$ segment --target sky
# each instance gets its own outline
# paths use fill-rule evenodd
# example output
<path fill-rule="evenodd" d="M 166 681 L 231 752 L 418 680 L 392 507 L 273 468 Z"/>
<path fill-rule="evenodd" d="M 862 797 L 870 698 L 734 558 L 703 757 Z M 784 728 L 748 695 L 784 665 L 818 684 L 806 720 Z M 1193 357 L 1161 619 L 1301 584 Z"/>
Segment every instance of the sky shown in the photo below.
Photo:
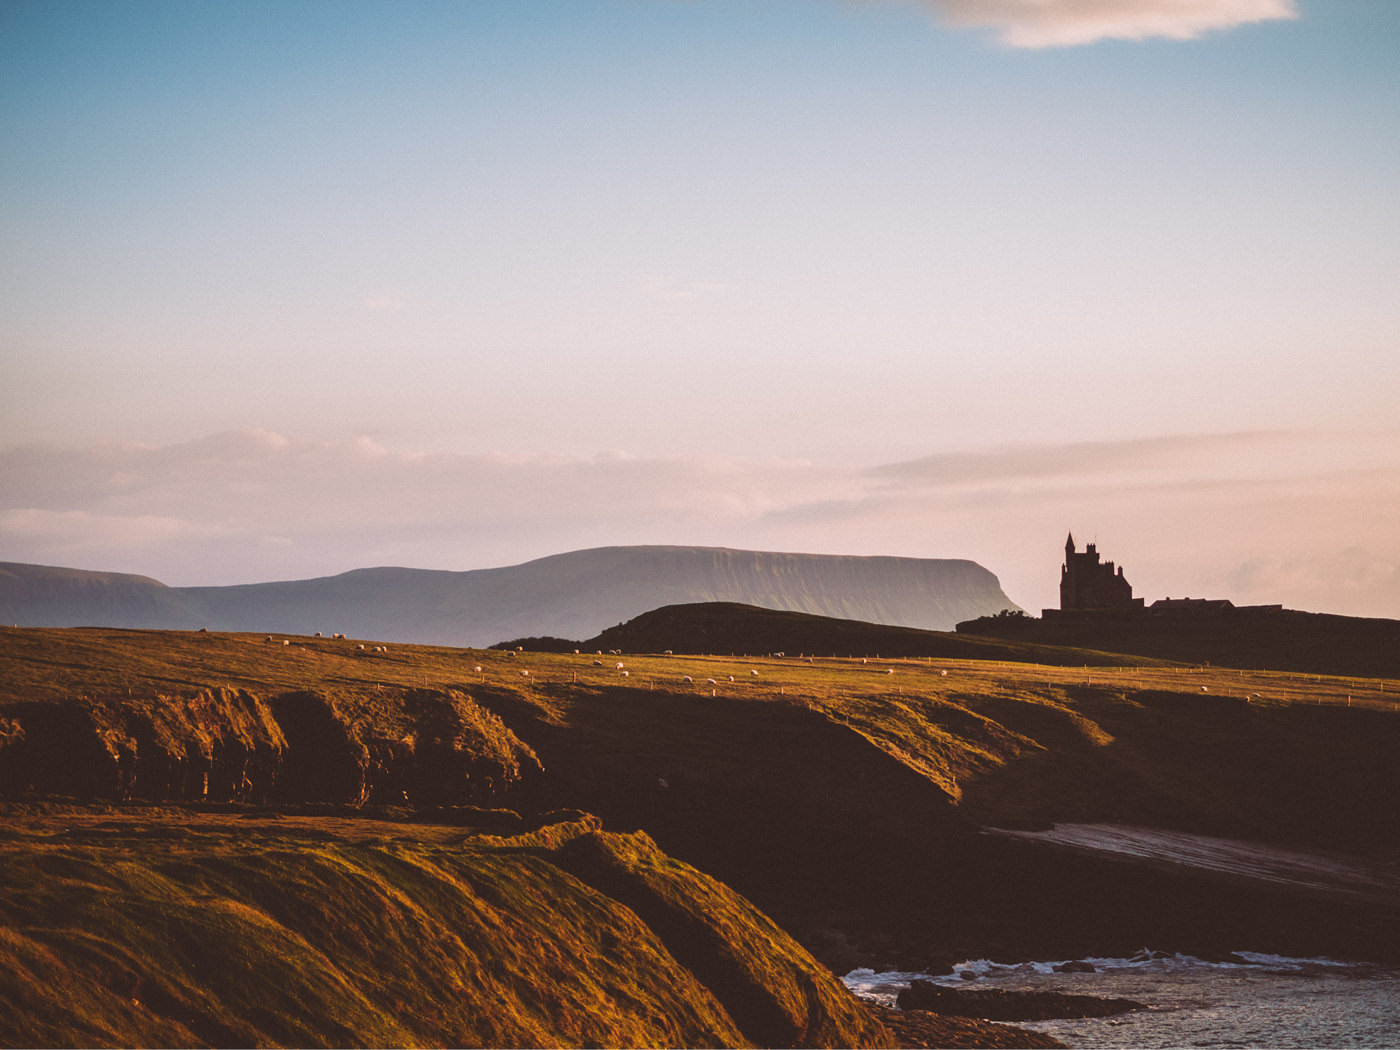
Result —
<path fill-rule="evenodd" d="M 0 560 L 144 574 L 176 586 L 300 579 L 375 565 L 479 569 L 587 547 L 643 543 L 977 560 L 1029 611 L 1055 606 L 1065 535 L 1096 543 L 1144 597 L 1207 597 L 1400 619 L 1400 5 L 1390 0 L 289 0 L 0 0 Z"/>

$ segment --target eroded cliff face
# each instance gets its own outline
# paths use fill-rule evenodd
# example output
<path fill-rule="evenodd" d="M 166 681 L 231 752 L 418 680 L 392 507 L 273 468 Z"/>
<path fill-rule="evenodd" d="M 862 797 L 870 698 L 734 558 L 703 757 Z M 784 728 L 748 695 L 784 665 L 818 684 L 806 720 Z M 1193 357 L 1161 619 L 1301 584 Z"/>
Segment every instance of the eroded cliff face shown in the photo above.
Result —
<path fill-rule="evenodd" d="M 31 793 L 88 798 L 260 803 L 275 802 L 322 802 L 358 806 L 371 801 L 421 806 L 489 804 L 500 800 L 511 787 L 542 770 L 535 754 L 494 715 L 465 695 L 451 690 L 401 689 L 375 708 L 322 691 L 301 690 L 264 697 L 242 690 L 209 689 L 192 696 L 102 697 L 6 704 L 0 712 L 0 795 Z"/>

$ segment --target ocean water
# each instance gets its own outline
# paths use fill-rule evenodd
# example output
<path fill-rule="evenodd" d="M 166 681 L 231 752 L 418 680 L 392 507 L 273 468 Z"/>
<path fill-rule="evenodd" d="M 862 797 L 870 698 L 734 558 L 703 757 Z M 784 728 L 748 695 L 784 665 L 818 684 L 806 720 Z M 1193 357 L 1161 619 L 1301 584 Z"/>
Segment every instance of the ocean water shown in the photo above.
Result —
<path fill-rule="evenodd" d="M 1180 955 L 1153 958 L 1147 950 L 1130 959 L 1090 958 L 1096 973 L 1064 974 L 1052 972 L 1057 961 L 1011 964 L 972 959 L 956 967 L 956 974 L 931 977 L 925 974 L 855 970 L 845 976 L 845 983 L 857 994 L 892 1006 L 899 991 L 916 979 L 930 979 L 941 985 L 1014 990 L 1051 990 L 1063 993 L 1130 998 L 1146 1004 L 1149 1009 L 1105 1018 L 1018 1022 L 1020 1026 L 1049 1033 L 1074 1048 L 1276 1048 L 1400 1048 L 1400 969 L 1328 959 L 1303 959 L 1239 952 L 1242 963 L 1214 963 Z"/>

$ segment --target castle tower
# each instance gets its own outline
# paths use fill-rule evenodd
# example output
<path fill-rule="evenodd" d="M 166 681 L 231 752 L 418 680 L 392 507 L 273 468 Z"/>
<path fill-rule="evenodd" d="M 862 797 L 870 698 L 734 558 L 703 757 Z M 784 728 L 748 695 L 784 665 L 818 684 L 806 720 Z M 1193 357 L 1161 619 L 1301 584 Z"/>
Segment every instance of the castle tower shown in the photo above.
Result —
<path fill-rule="evenodd" d="M 1060 611 L 1115 610 L 1143 608 L 1143 599 L 1133 597 L 1131 586 L 1112 561 L 1101 562 L 1094 543 L 1087 544 L 1083 553 L 1077 553 L 1071 532 L 1067 538 L 1060 582 Z"/>

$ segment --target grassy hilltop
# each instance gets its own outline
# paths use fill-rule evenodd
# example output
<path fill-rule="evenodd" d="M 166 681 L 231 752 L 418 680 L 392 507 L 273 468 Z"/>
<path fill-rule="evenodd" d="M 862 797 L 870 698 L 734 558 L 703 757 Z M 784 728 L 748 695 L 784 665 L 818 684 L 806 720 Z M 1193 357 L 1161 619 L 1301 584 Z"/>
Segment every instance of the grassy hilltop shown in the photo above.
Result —
<path fill-rule="evenodd" d="M 1400 943 L 1400 918 L 1391 901 L 1350 900 L 1079 856 L 978 833 L 982 825 L 1033 827 L 1053 821 L 1114 821 L 1395 859 L 1393 830 L 1400 821 L 1400 681 L 1122 661 L 1113 666 L 1054 664 L 1003 648 L 1006 659 L 513 653 L 287 636 L 90 629 L 0 630 L 0 791 L 6 806 L 3 909 L 9 1042 L 109 1044 L 886 1045 L 894 1036 L 819 964 L 925 966 L 933 956 L 1060 957 L 1140 948 L 1311 951 L 1380 958 Z M 1029 1035 L 944 1028 L 938 1045 L 985 1045 Z"/>

